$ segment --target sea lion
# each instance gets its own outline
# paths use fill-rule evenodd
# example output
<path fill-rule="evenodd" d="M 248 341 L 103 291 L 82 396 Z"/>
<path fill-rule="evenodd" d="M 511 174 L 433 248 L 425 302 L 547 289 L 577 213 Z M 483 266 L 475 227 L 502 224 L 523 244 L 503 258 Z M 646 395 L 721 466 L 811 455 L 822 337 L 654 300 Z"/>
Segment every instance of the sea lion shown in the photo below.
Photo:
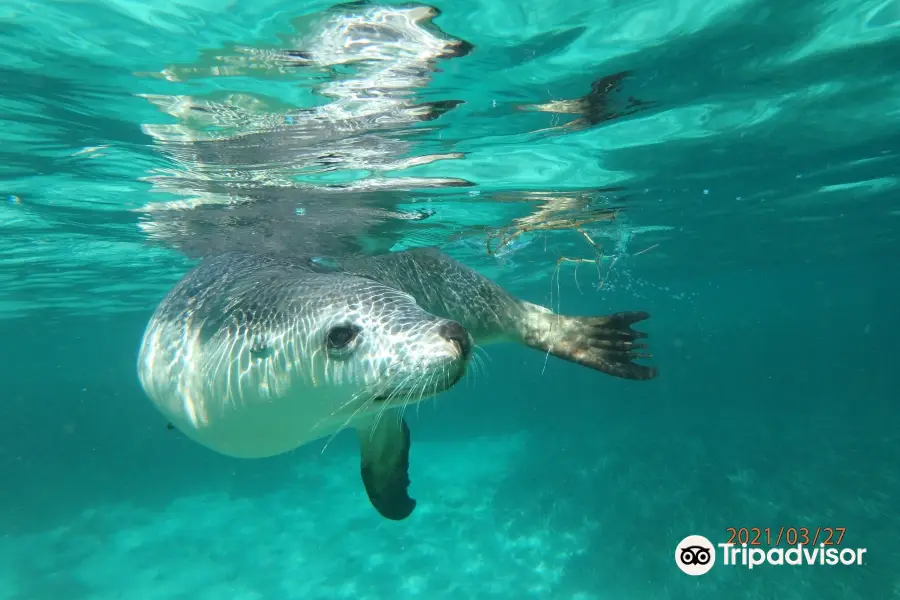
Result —
<path fill-rule="evenodd" d="M 647 358 L 637 340 L 647 336 L 630 326 L 650 315 L 641 311 L 589 317 L 564 316 L 513 296 L 480 274 L 434 249 L 416 249 L 367 257 L 328 261 L 231 252 L 205 260 L 185 276 L 161 302 L 147 325 L 138 358 L 138 375 L 145 392 L 167 419 L 190 438 L 224 455 L 256 459 L 279 454 L 350 427 L 356 428 L 361 446 L 361 475 L 372 505 L 385 517 L 398 521 L 411 515 L 416 503 L 408 494 L 410 437 L 401 409 L 452 387 L 464 374 L 474 345 L 511 340 L 617 377 L 646 380 L 657 376 L 655 368 L 637 364 L 634 359 Z"/>

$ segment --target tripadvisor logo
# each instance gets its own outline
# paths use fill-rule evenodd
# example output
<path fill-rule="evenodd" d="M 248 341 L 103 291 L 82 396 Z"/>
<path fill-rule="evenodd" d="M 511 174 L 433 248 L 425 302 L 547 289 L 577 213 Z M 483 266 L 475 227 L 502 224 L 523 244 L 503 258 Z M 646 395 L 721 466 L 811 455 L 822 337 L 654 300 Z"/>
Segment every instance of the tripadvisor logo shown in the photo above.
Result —
<path fill-rule="evenodd" d="M 775 547 L 767 549 L 761 547 L 721 543 L 715 546 L 709 539 L 699 535 L 689 535 L 676 545 L 675 556 L 676 565 L 685 573 L 694 576 L 703 575 L 710 571 L 717 561 L 717 547 L 721 553 L 721 565 L 726 566 L 742 566 L 749 569 L 766 564 L 772 565 L 809 566 L 862 565 L 867 548 L 834 547 L 823 544 L 812 546 L 799 544 L 785 548 Z"/>
<path fill-rule="evenodd" d="M 703 536 L 697 535 L 690 535 L 682 540 L 676 548 L 675 555 L 676 564 L 681 570 L 689 575 L 696 576 L 706 574 L 715 564 L 716 559 L 715 548 L 712 542 Z"/>

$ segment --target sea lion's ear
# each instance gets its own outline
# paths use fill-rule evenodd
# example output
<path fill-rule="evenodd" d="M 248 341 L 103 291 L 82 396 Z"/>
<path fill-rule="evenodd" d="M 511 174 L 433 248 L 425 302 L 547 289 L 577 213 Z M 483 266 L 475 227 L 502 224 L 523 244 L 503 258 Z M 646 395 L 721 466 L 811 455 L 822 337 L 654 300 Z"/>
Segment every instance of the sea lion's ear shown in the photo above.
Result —
<path fill-rule="evenodd" d="M 381 415 L 377 422 L 368 422 L 357 427 L 361 451 L 361 471 L 362 479 L 371 503 L 382 516 L 392 520 L 403 520 L 412 513 L 417 502 L 408 495 L 409 478 L 408 473 L 409 464 L 410 436 L 409 430 L 404 420 L 393 415 Z"/>
<path fill-rule="evenodd" d="M 325 273 L 331 273 L 339 270 L 340 264 L 334 258 L 326 256 L 311 256 L 307 258 L 306 263 L 309 268 L 316 272 Z"/>

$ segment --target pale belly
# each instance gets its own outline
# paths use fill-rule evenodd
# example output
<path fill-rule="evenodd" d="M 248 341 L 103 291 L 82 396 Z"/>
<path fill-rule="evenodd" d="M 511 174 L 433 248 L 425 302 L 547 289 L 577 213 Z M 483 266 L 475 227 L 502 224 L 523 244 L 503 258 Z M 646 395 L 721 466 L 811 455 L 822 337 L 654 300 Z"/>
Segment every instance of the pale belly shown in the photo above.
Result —
<path fill-rule="evenodd" d="M 336 433 L 354 423 L 354 415 L 322 409 L 318 403 L 305 401 L 301 394 L 235 406 L 228 405 L 210 416 L 206 422 L 193 422 L 186 411 L 173 412 L 163 409 L 162 411 L 180 431 L 195 441 L 221 454 L 239 458 L 263 458 L 289 452 L 307 443 Z M 335 402 L 332 406 L 339 407 L 343 402 Z M 171 402 L 164 402 L 165 405 L 171 406 Z M 350 398 L 343 397 L 344 403 Z"/>

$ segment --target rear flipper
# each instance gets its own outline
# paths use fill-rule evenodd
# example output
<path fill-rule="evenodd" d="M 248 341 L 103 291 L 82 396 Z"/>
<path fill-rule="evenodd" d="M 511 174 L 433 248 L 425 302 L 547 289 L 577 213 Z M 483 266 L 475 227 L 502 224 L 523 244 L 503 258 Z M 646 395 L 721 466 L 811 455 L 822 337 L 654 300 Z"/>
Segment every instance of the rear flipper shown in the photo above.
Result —
<path fill-rule="evenodd" d="M 531 347 L 550 353 L 560 358 L 624 379 L 641 380 L 653 379 L 657 374 L 656 368 L 634 363 L 636 359 L 652 358 L 649 353 L 640 352 L 648 346 L 634 341 L 647 337 L 646 333 L 631 329 L 632 324 L 650 318 L 647 312 L 622 312 L 604 316 L 586 317 L 568 317 L 547 312 L 535 316 L 523 341 Z"/>
<path fill-rule="evenodd" d="M 361 451 L 361 471 L 362 479 L 371 503 L 382 516 L 392 520 L 404 520 L 413 512 L 417 502 L 409 497 L 407 489 L 410 483 L 408 475 L 410 443 L 410 432 L 404 420 L 391 412 L 390 414 L 382 415 L 377 424 L 373 422 L 358 426 L 357 430 Z"/>

